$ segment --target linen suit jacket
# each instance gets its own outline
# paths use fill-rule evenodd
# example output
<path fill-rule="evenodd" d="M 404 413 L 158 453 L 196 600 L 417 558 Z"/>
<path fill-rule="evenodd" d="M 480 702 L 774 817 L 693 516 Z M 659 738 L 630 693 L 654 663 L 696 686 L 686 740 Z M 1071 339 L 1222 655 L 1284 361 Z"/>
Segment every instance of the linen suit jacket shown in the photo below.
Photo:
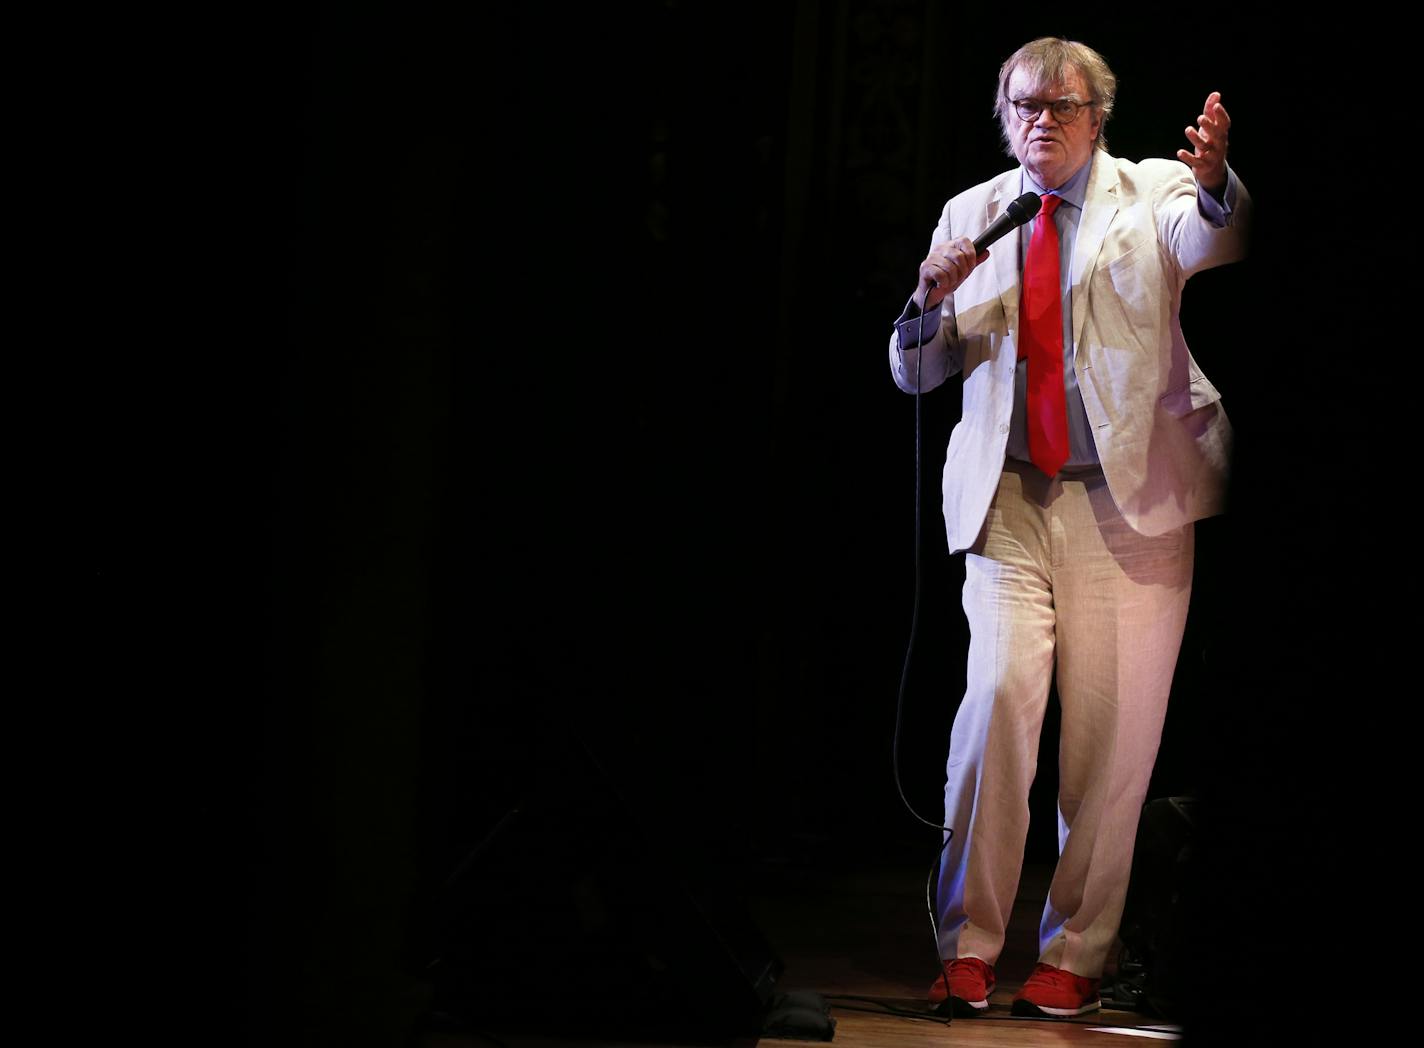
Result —
<path fill-rule="evenodd" d="M 1243 257 L 1250 202 L 1243 184 L 1236 182 L 1236 202 L 1225 227 L 1216 227 L 1199 212 L 1197 185 L 1188 166 L 1174 160 L 1124 161 L 1095 148 L 1073 257 L 1072 288 L 1073 366 L 1107 485 L 1126 522 L 1143 535 L 1157 535 L 1223 510 L 1231 431 L 1217 391 L 1191 357 L 1179 325 L 1182 288 L 1192 273 Z M 942 304 L 939 331 L 922 348 L 900 351 L 897 332 L 890 339 L 890 364 L 898 387 L 914 393 L 918 363 L 921 391 L 934 388 L 956 373 L 964 374 L 963 413 L 951 436 L 943 475 L 944 513 L 950 552 L 968 549 L 978 537 L 1003 467 L 1013 405 L 1021 288 L 1018 237 L 991 246 L 990 255 Z M 931 243 L 980 233 L 1020 194 L 1020 168 L 954 196 L 945 207 Z"/>

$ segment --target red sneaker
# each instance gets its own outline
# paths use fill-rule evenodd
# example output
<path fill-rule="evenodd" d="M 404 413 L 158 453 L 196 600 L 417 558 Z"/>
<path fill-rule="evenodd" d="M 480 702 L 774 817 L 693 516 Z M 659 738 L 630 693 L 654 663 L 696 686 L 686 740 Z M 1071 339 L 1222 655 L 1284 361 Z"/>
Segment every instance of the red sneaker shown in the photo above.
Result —
<path fill-rule="evenodd" d="M 1100 980 L 1087 978 L 1044 963 L 1038 963 L 1020 991 L 1013 999 L 1012 1014 L 1023 1016 L 1071 1017 L 1101 1008 L 1099 989 Z"/>
<path fill-rule="evenodd" d="M 984 1014 L 988 1008 L 988 998 L 995 986 L 995 976 L 991 966 L 979 958 L 966 957 L 942 961 L 944 971 L 930 988 L 928 1001 L 936 1011 L 943 1013 L 947 1000 L 950 1012 L 955 1016 L 970 1017 Z"/>

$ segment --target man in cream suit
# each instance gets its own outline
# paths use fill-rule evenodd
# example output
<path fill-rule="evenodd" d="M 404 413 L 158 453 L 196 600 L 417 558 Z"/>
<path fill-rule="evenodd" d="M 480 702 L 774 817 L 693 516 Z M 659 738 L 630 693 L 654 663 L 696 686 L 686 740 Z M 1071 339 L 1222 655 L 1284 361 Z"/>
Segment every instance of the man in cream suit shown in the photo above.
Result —
<path fill-rule="evenodd" d="M 952 434 L 944 472 L 944 512 L 950 551 L 966 551 L 965 611 L 971 630 L 967 690 L 953 727 L 945 791 L 946 824 L 955 830 L 942 859 L 937 904 L 943 973 L 931 989 L 931 1003 L 969 1016 L 985 1012 L 1020 875 L 1040 729 L 1055 668 L 1061 705 L 1058 862 L 1041 922 L 1039 962 L 1012 1003 L 1015 1014 L 1069 1016 L 1099 1007 L 1098 983 L 1121 918 L 1138 820 L 1154 762 L 1191 590 L 1194 521 L 1221 511 L 1231 432 L 1217 393 L 1188 352 L 1178 320 L 1181 291 L 1191 273 L 1242 257 L 1248 196 L 1225 162 L 1229 116 L 1212 92 L 1176 161 L 1125 162 L 1108 155 L 1102 131 L 1113 108 L 1116 80 L 1102 57 L 1082 44 L 1047 38 L 1023 46 L 1000 69 L 997 106 L 1006 142 L 1021 167 L 953 198 L 945 207 L 912 300 L 890 340 L 890 362 L 896 383 L 907 392 L 932 389 L 956 373 L 963 374 L 963 416 Z M 1040 215 L 977 258 L 970 241 L 1025 191 L 1042 196 Z"/>

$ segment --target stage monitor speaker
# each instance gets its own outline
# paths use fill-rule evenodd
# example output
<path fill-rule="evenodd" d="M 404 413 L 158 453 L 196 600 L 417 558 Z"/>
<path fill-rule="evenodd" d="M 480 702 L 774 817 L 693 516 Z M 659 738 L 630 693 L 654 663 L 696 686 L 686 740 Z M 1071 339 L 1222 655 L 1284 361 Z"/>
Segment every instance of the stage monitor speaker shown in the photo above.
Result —
<path fill-rule="evenodd" d="M 1114 999 L 1124 1005 L 1130 1004 L 1167 1018 L 1177 1018 L 1183 994 L 1182 975 L 1178 967 L 1185 955 L 1185 940 L 1188 933 L 1185 895 L 1190 891 L 1194 856 L 1193 841 L 1196 834 L 1197 802 L 1188 796 L 1157 799 L 1144 806 L 1137 833 L 1132 870 L 1120 933 L 1124 946 Z"/>
<path fill-rule="evenodd" d="M 715 867 L 693 829 L 676 828 L 687 835 L 676 849 L 641 825 L 587 750 L 575 744 L 552 776 L 546 774 L 463 861 L 436 907 L 435 954 L 424 974 L 434 988 L 433 1024 L 441 1027 L 714 1041 L 759 1032 L 783 966 L 740 902 L 703 867 Z"/>

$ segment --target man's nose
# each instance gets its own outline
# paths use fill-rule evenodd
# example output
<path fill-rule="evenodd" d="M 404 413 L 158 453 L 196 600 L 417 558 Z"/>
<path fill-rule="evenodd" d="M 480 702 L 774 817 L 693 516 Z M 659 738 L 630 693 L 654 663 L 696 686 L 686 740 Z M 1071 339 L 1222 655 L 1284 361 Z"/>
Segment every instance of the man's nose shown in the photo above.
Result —
<path fill-rule="evenodd" d="M 1054 116 L 1050 105 L 1044 105 L 1041 109 L 1034 121 L 1034 125 L 1042 125 L 1046 126 L 1057 125 L 1060 123 Z"/>

